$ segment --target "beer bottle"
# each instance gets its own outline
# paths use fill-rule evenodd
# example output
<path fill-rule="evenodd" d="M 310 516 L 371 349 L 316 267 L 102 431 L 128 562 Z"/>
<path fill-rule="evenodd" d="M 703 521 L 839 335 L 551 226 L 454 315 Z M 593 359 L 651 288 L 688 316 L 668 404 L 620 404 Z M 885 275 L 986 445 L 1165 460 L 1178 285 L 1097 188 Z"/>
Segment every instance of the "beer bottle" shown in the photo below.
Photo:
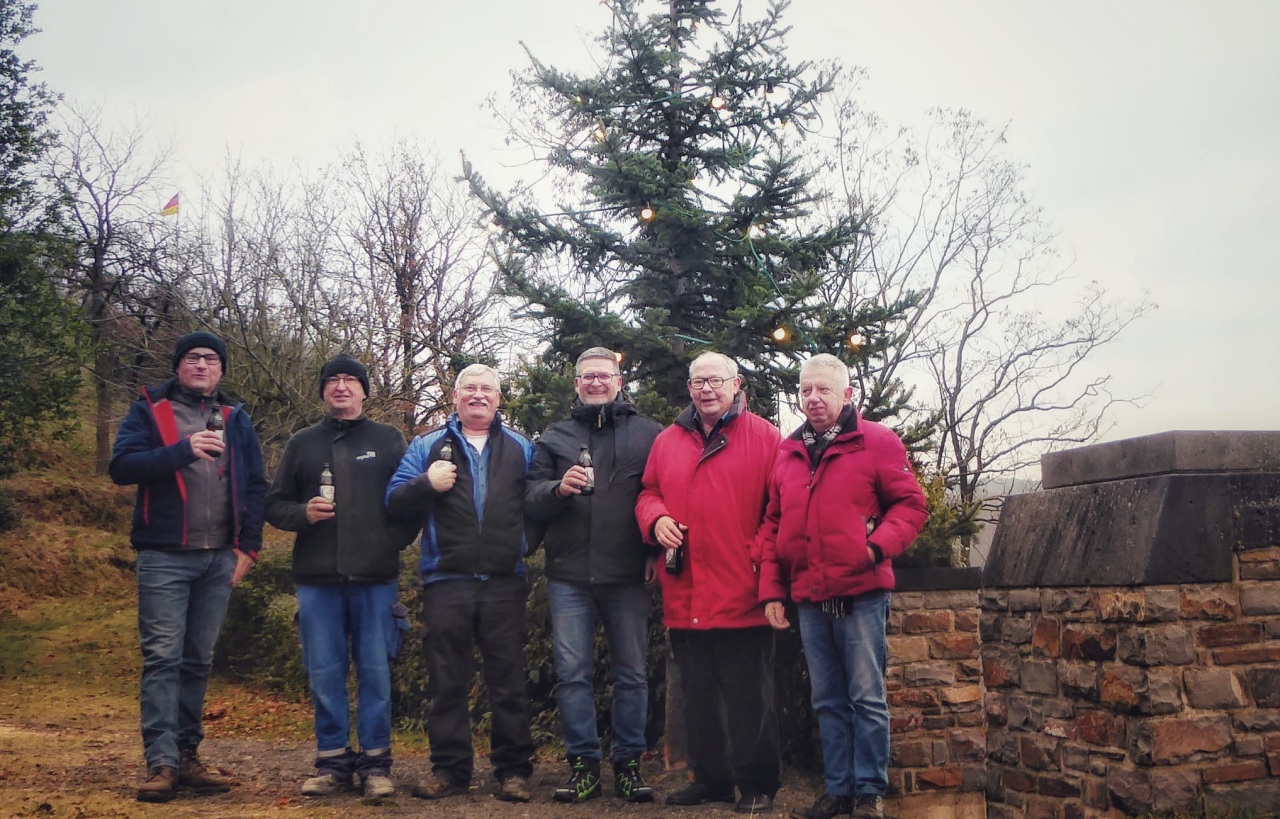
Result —
<path fill-rule="evenodd" d="M 578 464 L 585 469 L 587 484 L 580 489 L 580 494 L 586 496 L 594 494 L 595 488 L 595 472 L 593 463 L 587 443 L 580 445 L 580 452 L 578 460 Z"/>
<path fill-rule="evenodd" d="M 333 476 L 329 463 L 325 463 L 320 474 L 319 491 L 319 495 L 326 500 L 332 503 L 335 498 L 335 488 L 333 482 Z"/>
<path fill-rule="evenodd" d="M 453 462 L 453 446 L 450 438 L 446 436 L 444 439 L 440 448 L 437 460 L 448 462 Z"/>
<path fill-rule="evenodd" d="M 220 440 L 224 438 L 224 420 L 221 406 L 215 403 L 212 406 L 210 415 L 206 423 L 206 430 L 217 433 Z"/>

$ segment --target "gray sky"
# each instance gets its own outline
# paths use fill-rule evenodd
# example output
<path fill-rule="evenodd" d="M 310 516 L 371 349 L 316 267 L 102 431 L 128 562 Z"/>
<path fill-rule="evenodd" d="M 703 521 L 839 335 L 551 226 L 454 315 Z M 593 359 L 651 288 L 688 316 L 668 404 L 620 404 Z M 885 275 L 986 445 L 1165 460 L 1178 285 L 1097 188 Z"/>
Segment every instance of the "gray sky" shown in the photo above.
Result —
<path fill-rule="evenodd" d="M 1123 411 L 1110 439 L 1175 429 L 1263 429 L 1280 427 L 1280 337 L 1271 318 L 1280 299 L 1280 273 L 1269 245 L 1280 232 L 1280 8 L 1273 0 L 1076 2 L 875 0 L 796 0 L 788 14 L 792 59 L 837 58 L 870 71 L 862 99 L 891 123 L 915 124 L 930 107 L 967 108 L 996 126 L 1009 122 L 1010 154 L 1030 164 L 1029 191 L 1061 234 L 1061 246 L 1081 278 L 1101 280 L 1120 297 L 1148 291 L 1160 307 L 1092 365 L 1114 374 L 1119 393 L 1152 393 L 1144 409 Z M 196 3 L 168 0 L 39 0 L 38 33 L 22 49 L 44 67 L 41 79 L 76 102 L 104 103 L 107 116 L 141 116 L 177 149 L 174 188 L 194 190 L 195 174 L 217 174 L 229 150 L 251 165 L 262 160 L 320 166 L 358 137 L 374 146 L 402 136 L 435 145 L 447 160 L 463 147 L 482 169 L 513 158 L 494 151 L 503 136 L 480 105 L 487 95 L 507 93 L 510 72 L 527 64 L 519 42 L 558 67 L 585 68 L 588 42 L 608 23 L 610 12 L 596 0 L 425 2 L 421 0 L 224 0 Z"/>

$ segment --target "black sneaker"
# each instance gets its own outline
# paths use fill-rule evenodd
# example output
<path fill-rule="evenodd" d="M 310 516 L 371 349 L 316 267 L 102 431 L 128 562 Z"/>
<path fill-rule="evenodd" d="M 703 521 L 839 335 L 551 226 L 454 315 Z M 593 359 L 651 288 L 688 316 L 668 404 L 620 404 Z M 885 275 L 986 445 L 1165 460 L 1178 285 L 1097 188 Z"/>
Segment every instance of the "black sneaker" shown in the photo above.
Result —
<path fill-rule="evenodd" d="M 639 803 L 651 802 L 655 799 L 653 789 L 645 781 L 642 774 L 639 759 L 631 758 L 614 764 L 615 793 L 628 802 Z"/>
<path fill-rule="evenodd" d="M 711 802 L 735 803 L 735 793 L 733 785 L 728 785 L 712 787 L 699 782 L 693 782 L 685 788 L 669 794 L 666 798 L 666 804 L 687 806 L 698 805 Z"/>
<path fill-rule="evenodd" d="M 792 811 L 791 816 L 795 819 L 832 819 L 837 816 L 850 814 L 853 809 L 853 799 L 849 796 L 840 796 L 824 793 L 809 808 L 800 808 Z"/>
<path fill-rule="evenodd" d="M 571 772 L 570 778 L 566 784 L 557 788 L 552 795 L 555 802 L 568 803 L 579 803 L 602 796 L 599 760 L 582 757 L 571 757 L 569 760 Z"/>
<path fill-rule="evenodd" d="M 883 799 L 880 795 L 870 794 L 856 796 L 854 808 L 852 815 L 856 819 L 883 819 L 884 815 L 883 808 Z"/>

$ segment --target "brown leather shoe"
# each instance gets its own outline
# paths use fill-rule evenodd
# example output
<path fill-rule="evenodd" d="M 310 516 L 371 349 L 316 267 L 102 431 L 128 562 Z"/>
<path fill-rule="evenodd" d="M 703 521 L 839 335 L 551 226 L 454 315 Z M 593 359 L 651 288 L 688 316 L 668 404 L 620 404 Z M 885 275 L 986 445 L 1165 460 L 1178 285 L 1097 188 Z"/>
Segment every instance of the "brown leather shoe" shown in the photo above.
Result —
<path fill-rule="evenodd" d="M 228 792 L 234 784 L 238 784 L 233 778 L 221 775 L 206 768 L 199 758 L 196 748 L 181 749 L 177 780 L 178 786 L 189 789 L 198 795 L 208 795 Z"/>
<path fill-rule="evenodd" d="M 147 779 L 137 789 L 136 799 L 141 802 L 158 803 L 169 802 L 177 796 L 177 769 L 170 766 L 161 766 L 149 769 Z"/>
<path fill-rule="evenodd" d="M 497 798 L 505 802 L 527 803 L 533 798 L 528 778 L 519 774 L 510 774 L 501 783 Z"/>

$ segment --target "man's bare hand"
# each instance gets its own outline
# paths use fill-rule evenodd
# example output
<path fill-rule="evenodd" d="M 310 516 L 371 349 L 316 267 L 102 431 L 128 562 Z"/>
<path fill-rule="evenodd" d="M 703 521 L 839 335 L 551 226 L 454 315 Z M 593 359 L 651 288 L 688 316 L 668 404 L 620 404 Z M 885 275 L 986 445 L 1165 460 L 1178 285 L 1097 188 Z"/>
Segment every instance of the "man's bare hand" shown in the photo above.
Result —
<path fill-rule="evenodd" d="M 206 430 L 202 430 L 192 434 L 189 439 L 193 452 L 198 458 L 209 461 L 216 461 L 224 450 L 225 446 L 221 433 Z"/>
<path fill-rule="evenodd" d="M 308 502 L 306 508 L 306 516 L 308 523 L 313 525 L 319 522 L 333 518 L 336 515 L 334 502 L 327 500 L 320 496 L 314 496 Z"/>
<path fill-rule="evenodd" d="M 586 471 L 583 466 L 575 464 L 567 470 L 556 488 L 557 494 L 564 498 L 579 494 L 588 483 Z"/>
<path fill-rule="evenodd" d="M 661 546 L 667 549 L 674 549 L 680 546 L 684 541 L 684 535 L 687 530 L 687 526 L 677 523 L 672 517 L 664 515 L 656 521 L 654 529 L 655 538 Z"/>
<path fill-rule="evenodd" d="M 457 480 L 457 466 L 453 463 L 441 460 L 437 460 L 430 465 L 426 473 L 434 490 L 439 493 L 447 492 L 454 486 Z"/>
<path fill-rule="evenodd" d="M 232 582 L 233 587 L 237 586 L 247 575 L 253 566 L 255 561 L 248 555 L 236 549 L 236 565 L 233 571 Z"/>
<path fill-rule="evenodd" d="M 769 625 L 778 630 L 784 630 L 790 627 L 790 623 L 785 614 L 785 610 L 784 605 L 780 602 L 774 601 L 765 604 L 765 615 Z"/>

